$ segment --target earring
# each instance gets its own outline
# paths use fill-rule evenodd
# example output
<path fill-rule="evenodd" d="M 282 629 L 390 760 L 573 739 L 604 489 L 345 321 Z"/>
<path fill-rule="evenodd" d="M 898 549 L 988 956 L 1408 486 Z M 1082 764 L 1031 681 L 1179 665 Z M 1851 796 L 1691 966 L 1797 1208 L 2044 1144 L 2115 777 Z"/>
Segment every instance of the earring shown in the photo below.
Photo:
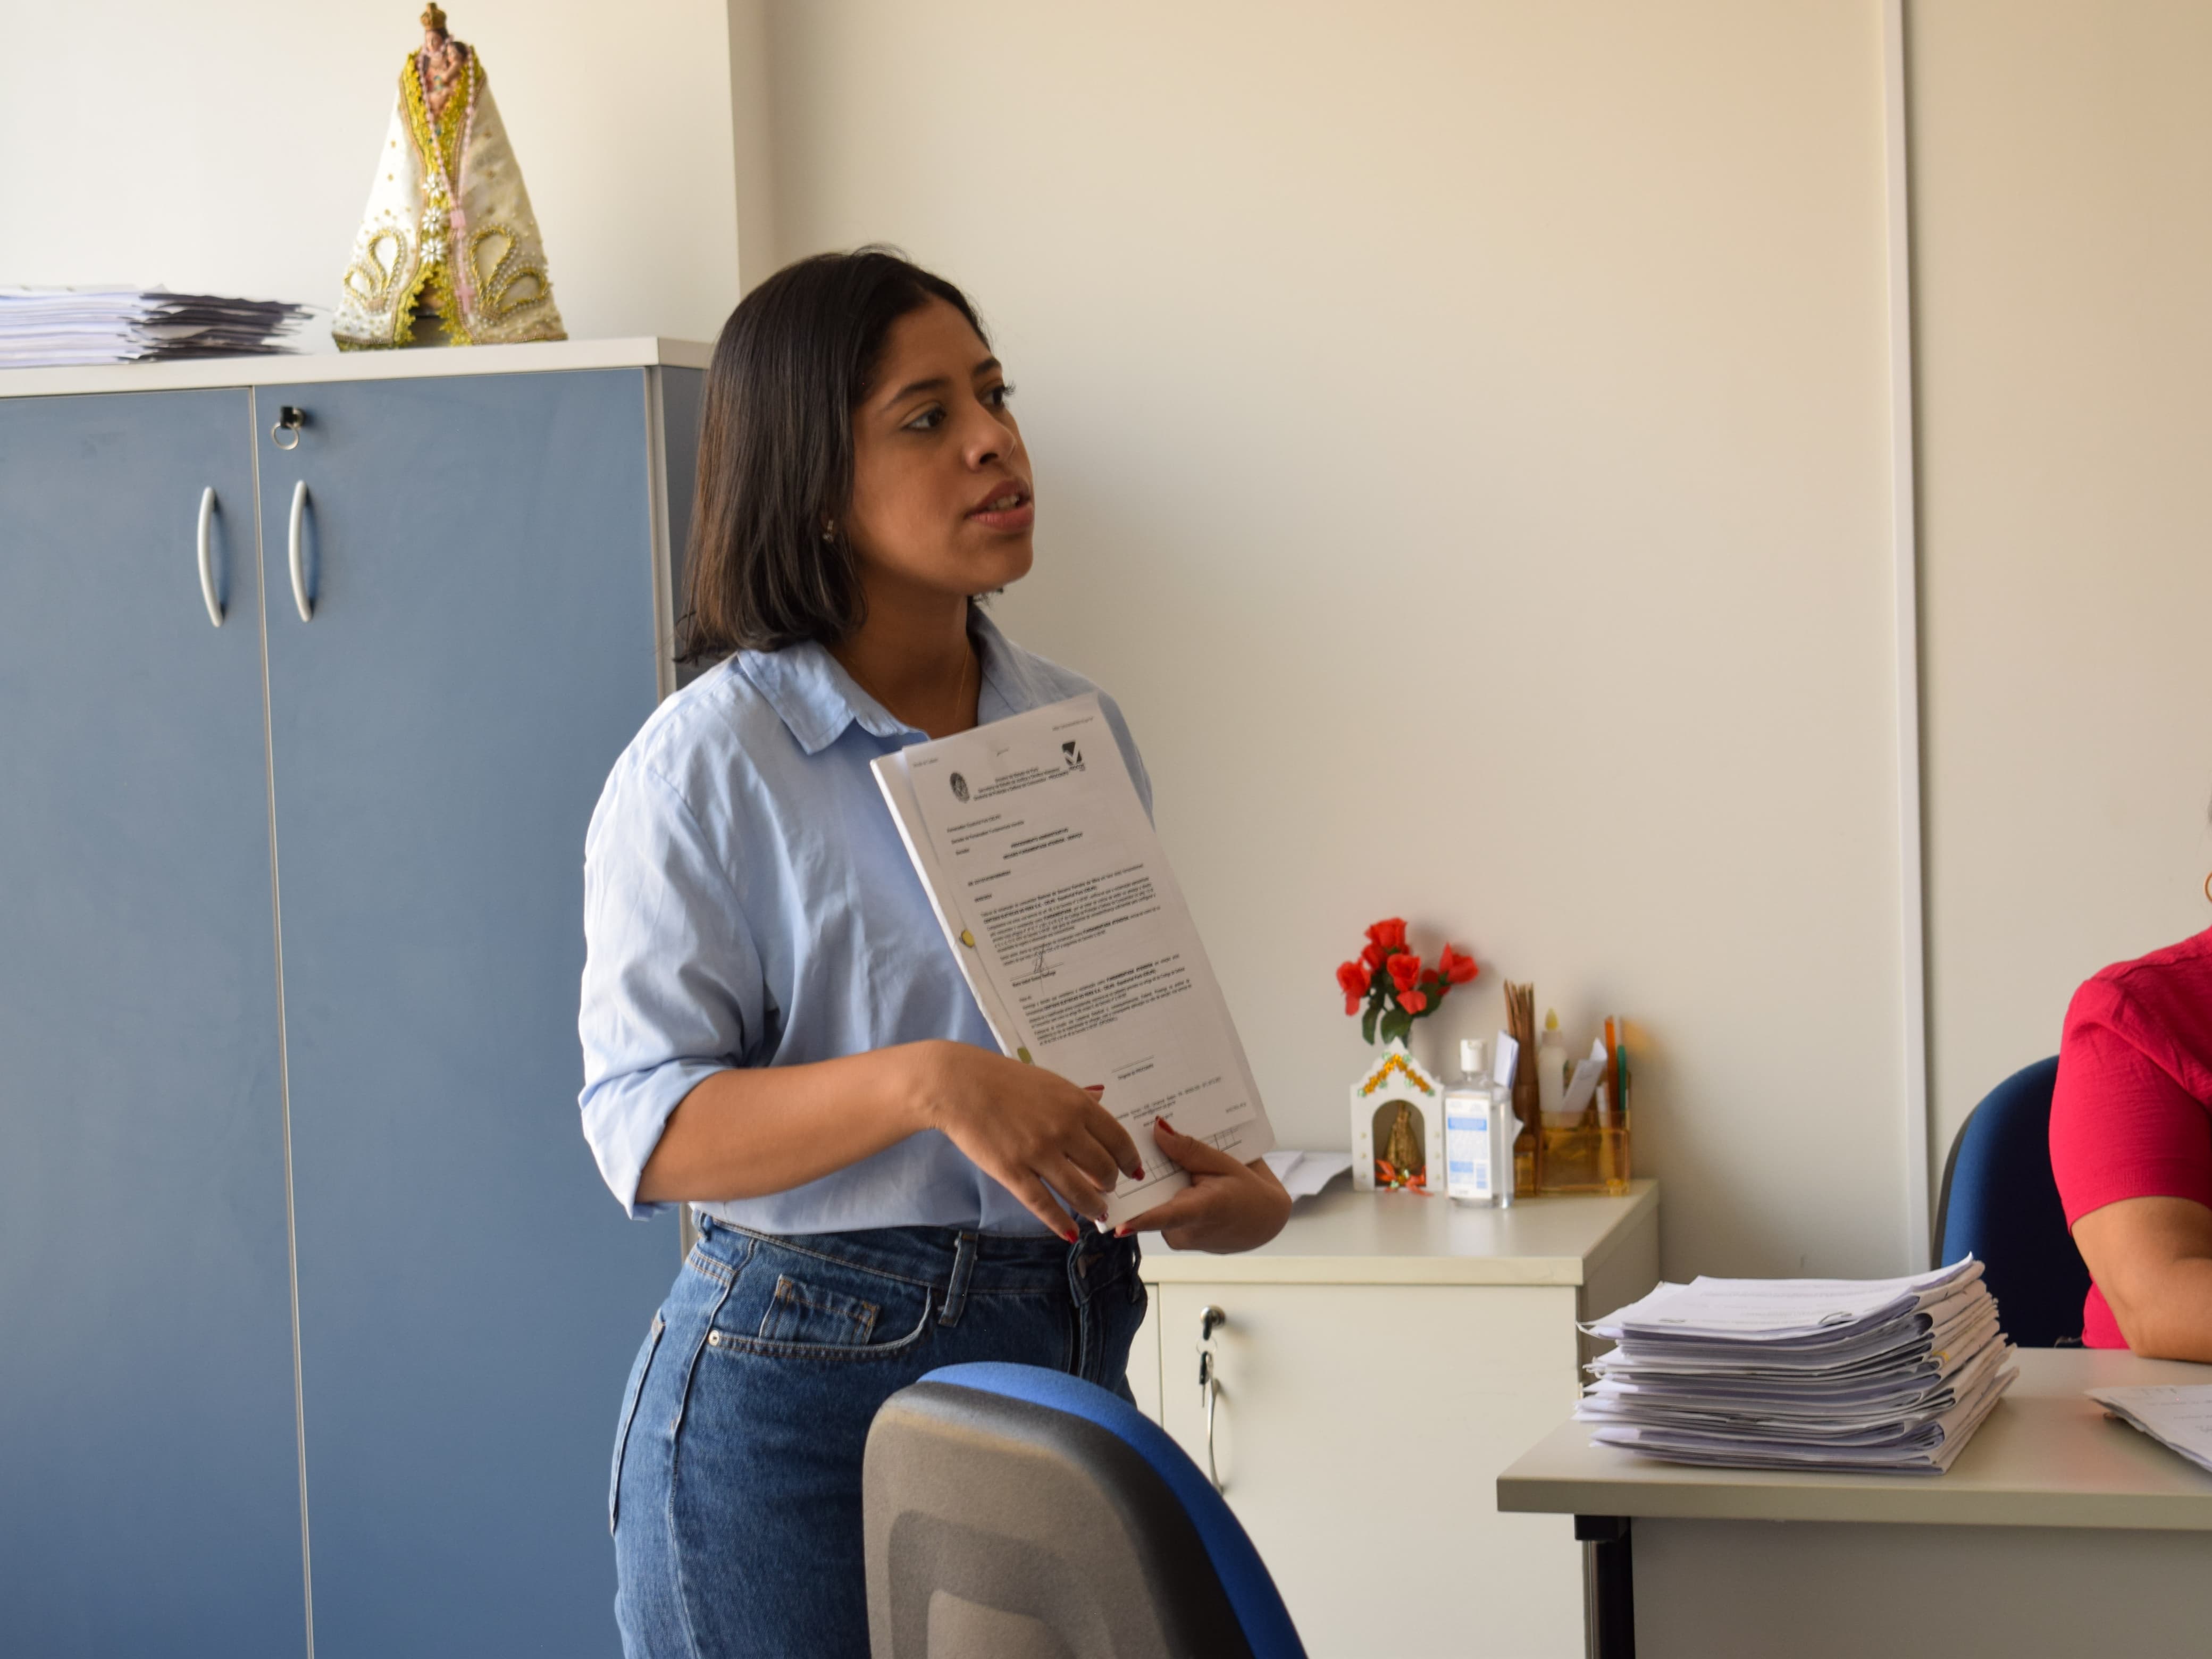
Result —
<path fill-rule="evenodd" d="M 821 540 L 825 544 L 832 543 L 836 536 L 834 520 L 825 520 L 821 537 Z M 2212 877 L 2208 877 L 2208 883 L 2212 883 Z"/>
<path fill-rule="evenodd" d="M 2209 873 L 2206 878 L 2205 886 L 2205 893 L 2208 902 L 2212 902 L 2212 873 Z"/>

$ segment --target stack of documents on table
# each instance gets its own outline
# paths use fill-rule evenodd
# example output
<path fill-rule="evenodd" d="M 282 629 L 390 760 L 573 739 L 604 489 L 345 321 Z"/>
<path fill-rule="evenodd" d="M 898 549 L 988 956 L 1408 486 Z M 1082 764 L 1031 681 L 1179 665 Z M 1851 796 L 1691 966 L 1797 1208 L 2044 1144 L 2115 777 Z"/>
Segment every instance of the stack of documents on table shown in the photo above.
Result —
<path fill-rule="evenodd" d="M 1979 1262 L 1971 1259 L 1924 1274 L 1882 1281 L 1698 1279 L 1688 1285 L 1662 1284 L 1645 1297 L 1583 1328 L 1619 1345 L 1591 1363 L 1595 1376 L 1576 1415 L 1594 1426 L 1594 1441 L 1670 1462 L 1723 1467 L 1939 1474 L 1947 1469 L 2017 1373 Z"/>
<path fill-rule="evenodd" d="M 297 332 L 313 312 L 307 306 L 125 288 L 0 288 L 0 368 L 45 367 L 301 350 Z"/>

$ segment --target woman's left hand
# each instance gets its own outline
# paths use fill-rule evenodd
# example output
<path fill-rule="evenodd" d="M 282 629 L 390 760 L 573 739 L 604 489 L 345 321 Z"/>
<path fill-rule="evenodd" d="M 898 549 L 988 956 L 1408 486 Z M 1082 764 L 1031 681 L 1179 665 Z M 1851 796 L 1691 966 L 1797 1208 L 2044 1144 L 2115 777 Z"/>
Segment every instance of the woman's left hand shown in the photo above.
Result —
<path fill-rule="evenodd" d="M 1191 1186 L 1116 1229 L 1117 1237 L 1147 1231 L 1159 1231 L 1170 1249 L 1231 1254 L 1252 1249 L 1272 1240 L 1288 1221 L 1292 1199 L 1263 1160 L 1246 1164 L 1205 1141 L 1180 1134 L 1162 1119 L 1152 1125 L 1158 1147 L 1189 1174 Z"/>

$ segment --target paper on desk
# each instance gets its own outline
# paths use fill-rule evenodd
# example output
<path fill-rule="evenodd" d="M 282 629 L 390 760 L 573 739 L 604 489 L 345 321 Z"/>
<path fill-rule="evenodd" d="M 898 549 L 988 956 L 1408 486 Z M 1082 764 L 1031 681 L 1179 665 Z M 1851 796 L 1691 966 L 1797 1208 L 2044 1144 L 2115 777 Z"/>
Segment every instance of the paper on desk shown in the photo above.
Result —
<path fill-rule="evenodd" d="M 1808 1444 L 1801 1441 L 1651 1428 L 1601 1425 L 1593 1434 L 1594 1442 L 1637 1450 L 1678 1462 L 1731 1468 L 1820 1468 L 1861 1472 L 1940 1474 L 1947 1470 L 2018 1374 L 2008 1364 L 1990 1373 L 1973 1395 L 1931 1420 L 1902 1422 L 1887 1433 L 1863 1435 L 1852 1443 Z"/>
<path fill-rule="evenodd" d="M 1317 1194 L 1337 1176 L 1346 1172 L 1352 1168 L 1352 1155 L 1348 1152 L 1304 1151 L 1279 1148 L 1265 1153 L 1265 1161 L 1294 1200 Z"/>
<path fill-rule="evenodd" d="M 1248 1162 L 1273 1147 L 1273 1136 L 1247 1059 L 1180 890 L 1145 812 L 1095 692 L 877 759 L 872 769 L 961 970 L 1004 1051 L 1084 1085 L 1104 1085 L 1103 1103 L 1137 1139 L 1147 1175 L 1111 1194 L 1107 1220 L 1115 1225 L 1151 1209 L 1189 1183 L 1188 1175 L 1161 1153 L 1149 1127 L 1158 1117 Z"/>
<path fill-rule="evenodd" d="M 1982 1264 L 1970 1258 L 1927 1273 L 1884 1280 L 1753 1279 L 1699 1279 L 1687 1285 L 1663 1283 L 1644 1297 L 1584 1327 L 1589 1334 L 1620 1340 L 1630 1335 L 1648 1338 L 1716 1336 L 1734 1342 L 1840 1341 L 1865 1327 L 1920 1311 L 1957 1293 L 1958 1288 L 1982 1276 Z"/>
<path fill-rule="evenodd" d="M 1576 1413 L 1593 1426 L 1593 1441 L 1677 1462 L 1723 1467 L 1942 1474 L 2017 1374 L 1979 1263 L 1969 1259 L 1929 1273 L 1881 1281 L 1700 1279 L 1689 1285 L 1662 1285 L 1645 1297 L 1584 1328 L 1619 1344 L 1590 1362 L 1595 1378 Z"/>
<path fill-rule="evenodd" d="M 1996 1320 L 1995 1304 L 1976 1279 L 1961 1296 L 1872 1322 L 1793 1339 L 1773 1338 L 1753 1333 L 1734 1337 L 1631 1331 L 1615 1339 L 1622 1345 L 1597 1356 L 1591 1366 L 1596 1371 L 1632 1365 L 1641 1376 L 1692 1377 L 1714 1373 L 1750 1377 L 1844 1379 L 1866 1373 L 1887 1373 L 1910 1358 L 1931 1364 L 1941 1361 L 1939 1351 L 1956 1347 L 1978 1322 Z"/>
<path fill-rule="evenodd" d="M 2212 1385 L 2144 1385 L 2093 1389 L 2086 1391 L 2088 1397 L 2130 1425 L 2202 1468 L 2212 1472 Z"/>

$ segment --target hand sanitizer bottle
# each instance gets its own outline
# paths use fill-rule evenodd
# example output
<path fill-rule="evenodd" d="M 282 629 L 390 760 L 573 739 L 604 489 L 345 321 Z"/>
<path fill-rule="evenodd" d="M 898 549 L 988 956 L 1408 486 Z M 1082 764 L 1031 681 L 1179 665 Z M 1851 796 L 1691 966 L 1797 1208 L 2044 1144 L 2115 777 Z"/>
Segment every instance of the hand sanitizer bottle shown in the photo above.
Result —
<path fill-rule="evenodd" d="M 1447 1191 L 1452 1200 L 1481 1206 L 1497 1203 L 1497 1119 L 1504 1107 L 1486 1074 L 1485 1043 L 1480 1038 L 1463 1039 L 1460 1046 L 1460 1075 L 1446 1087 L 1443 1097 Z M 1505 1162 L 1506 1180 L 1510 1187 L 1511 1174 L 1510 1149 Z"/>

